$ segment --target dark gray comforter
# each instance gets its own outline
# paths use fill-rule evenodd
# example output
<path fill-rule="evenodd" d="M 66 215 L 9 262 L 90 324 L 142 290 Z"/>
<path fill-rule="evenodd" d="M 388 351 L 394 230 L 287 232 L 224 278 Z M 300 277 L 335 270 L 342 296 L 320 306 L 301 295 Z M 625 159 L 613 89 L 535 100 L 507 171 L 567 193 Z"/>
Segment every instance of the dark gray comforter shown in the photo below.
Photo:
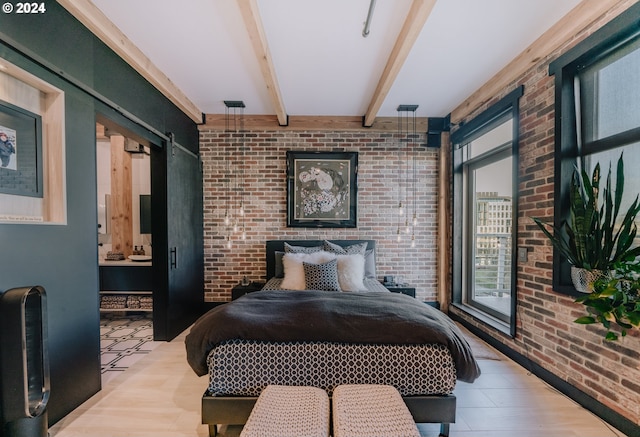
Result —
<path fill-rule="evenodd" d="M 280 342 L 297 341 L 320 341 L 367 344 L 410 344 L 439 343 L 447 346 L 451 353 L 456 367 L 457 379 L 471 383 L 481 374 L 469 345 L 456 325 L 443 313 L 411 297 L 398 293 L 347 293 L 319 291 L 262 291 L 248 294 L 237 300 L 214 308 L 197 320 L 185 340 L 188 363 L 199 376 L 207 374 L 206 358 L 212 347 L 226 340 L 239 339 Z"/>

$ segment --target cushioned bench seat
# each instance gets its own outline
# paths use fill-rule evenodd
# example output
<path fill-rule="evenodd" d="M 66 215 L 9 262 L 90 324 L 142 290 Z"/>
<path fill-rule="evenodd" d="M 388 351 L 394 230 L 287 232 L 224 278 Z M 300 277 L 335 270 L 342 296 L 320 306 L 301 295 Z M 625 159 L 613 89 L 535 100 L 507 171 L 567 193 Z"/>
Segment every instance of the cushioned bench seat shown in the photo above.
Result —
<path fill-rule="evenodd" d="M 333 437 L 420 437 L 419 432 L 411 414 L 405 404 L 399 392 L 394 387 L 387 385 L 340 385 L 334 390 L 332 399 L 333 415 Z"/>
<path fill-rule="evenodd" d="M 328 396 L 324 390 L 312 387 L 268 385 L 260 394 L 239 437 L 328 437 L 330 429 L 330 404 Z"/>

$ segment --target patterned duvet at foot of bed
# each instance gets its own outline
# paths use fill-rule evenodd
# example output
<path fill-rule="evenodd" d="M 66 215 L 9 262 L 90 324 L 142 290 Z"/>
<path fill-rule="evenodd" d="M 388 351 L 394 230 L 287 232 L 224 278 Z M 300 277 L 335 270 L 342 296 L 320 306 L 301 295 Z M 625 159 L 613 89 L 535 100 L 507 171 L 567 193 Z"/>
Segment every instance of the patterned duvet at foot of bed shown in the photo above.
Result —
<path fill-rule="evenodd" d="M 321 387 L 330 395 L 335 387 L 342 384 L 387 384 L 396 387 L 403 396 L 452 394 L 456 381 L 456 370 L 451 354 L 445 346 L 438 344 L 414 345 L 382 345 L 317 342 L 299 342 L 277 343 L 243 340 L 231 340 L 214 347 L 207 357 L 209 380 L 208 394 L 212 396 L 258 396 L 267 385 L 295 385 Z"/>

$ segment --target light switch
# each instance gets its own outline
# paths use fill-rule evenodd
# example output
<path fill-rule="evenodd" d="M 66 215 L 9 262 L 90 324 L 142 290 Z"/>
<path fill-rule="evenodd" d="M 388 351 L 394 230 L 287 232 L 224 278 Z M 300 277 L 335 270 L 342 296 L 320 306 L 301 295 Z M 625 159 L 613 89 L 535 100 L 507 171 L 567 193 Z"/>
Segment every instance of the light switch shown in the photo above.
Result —
<path fill-rule="evenodd" d="M 527 262 L 528 260 L 528 248 L 524 247 L 520 247 L 519 249 L 518 247 L 518 262 Z"/>

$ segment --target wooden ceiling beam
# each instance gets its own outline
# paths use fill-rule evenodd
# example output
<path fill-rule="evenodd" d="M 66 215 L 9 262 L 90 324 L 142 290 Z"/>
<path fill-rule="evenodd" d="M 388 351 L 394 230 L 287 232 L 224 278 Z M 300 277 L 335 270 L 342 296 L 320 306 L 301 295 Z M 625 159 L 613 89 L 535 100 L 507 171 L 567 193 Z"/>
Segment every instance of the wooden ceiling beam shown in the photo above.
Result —
<path fill-rule="evenodd" d="M 364 117 L 363 125 L 367 127 L 371 127 L 381 106 L 388 94 L 399 72 L 419 35 L 437 0 L 414 0 L 408 13 L 405 21 L 386 64 L 371 101 Z"/>
<path fill-rule="evenodd" d="M 362 117 L 356 116 L 290 116 L 288 126 L 279 125 L 276 115 L 244 115 L 243 125 L 246 130 L 253 131 L 363 131 Z M 397 117 L 377 117 L 371 127 L 366 131 L 378 131 L 396 133 L 398 128 L 398 122 Z M 206 114 L 205 119 L 205 124 L 200 126 L 201 130 L 226 130 L 226 116 L 222 114 Z M 420 132 L 426 132 L 429 120 L 425 117 L 416 117 L 416 129 Z"/>
<path fill-rule="evenodd" d="M 287 114 L 278 83 L 267 40 L 261 20 L 256 0 L 237 0 L 243 20 L 258 62 L 279 123 L 282 126 L 286 126 L 288 122 Z"/>
<path fill-rule="evenodd" d="M 499 94 L 501 90 L 520 77 L 531 68 L 547 57 L 550 53 L 554 53 L 560 46 L 573 38 L 581 31 L 604 14 L 609 14 L 610 20 L 639 0 L 583 0 L 557 22 L 480 88 L 476 91 L 451 112 L 451 121 L 454 123 L 458 122 L 475 110 Z"/>
<path fill-rule="evenodd" d="M 155 87 L 191 119 L 198 124 L 202 123 L 203 119 L 202 111 L 156 66 L 144 54 L 123 32 L 108 19 L 105 14 L 89 0 L 57 0 L 61 5 L 103 42 Z"/>

